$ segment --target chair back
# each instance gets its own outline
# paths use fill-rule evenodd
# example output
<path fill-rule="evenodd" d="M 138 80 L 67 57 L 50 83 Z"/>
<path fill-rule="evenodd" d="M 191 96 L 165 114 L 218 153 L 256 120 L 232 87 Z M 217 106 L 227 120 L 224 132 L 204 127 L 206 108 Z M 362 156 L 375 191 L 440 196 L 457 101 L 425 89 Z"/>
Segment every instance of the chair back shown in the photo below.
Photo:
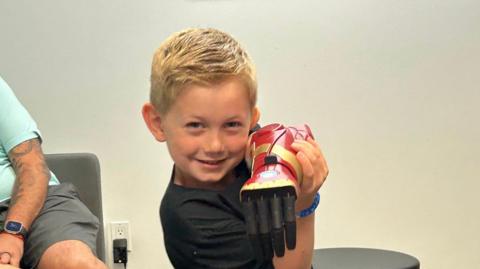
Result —
<path fill-rule="evenodd" d="M 98 158 L 93 153 L 63 153 L 59 154 L 45 154 L 45 158 L 48 166 L 50 169 L 57 177 L 60 182 L 69 182 L 75 185 L 78 191 L 81 200 L 99 220 L 100 224 L 97 240 L 97 256 L 100 260 L 105 261 L 105 245 L 104 238 L 103 215 L 102 204 L 100 167 Z"/>

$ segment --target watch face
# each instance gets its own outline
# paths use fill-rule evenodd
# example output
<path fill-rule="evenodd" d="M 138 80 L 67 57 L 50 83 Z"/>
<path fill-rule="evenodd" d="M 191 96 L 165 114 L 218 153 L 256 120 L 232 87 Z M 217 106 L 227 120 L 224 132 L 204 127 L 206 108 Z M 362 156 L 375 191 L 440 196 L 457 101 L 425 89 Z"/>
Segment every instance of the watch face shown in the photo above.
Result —
<path fill-rule="evenodd" d="M 5 230 L 16 233 L 20 232 L 22 228 L 22 224 L 20 222 L 12 221 L 8 221 L 5 225 Z"/>

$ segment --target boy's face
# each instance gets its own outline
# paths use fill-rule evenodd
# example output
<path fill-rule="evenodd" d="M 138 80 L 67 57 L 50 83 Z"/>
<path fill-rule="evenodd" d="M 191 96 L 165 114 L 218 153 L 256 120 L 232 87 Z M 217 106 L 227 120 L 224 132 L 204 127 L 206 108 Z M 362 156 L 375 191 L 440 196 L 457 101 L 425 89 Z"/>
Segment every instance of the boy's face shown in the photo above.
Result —
<path fill-rule="evenodd" d="M 161 116 L 154 111 L 156 116 L 148 118 L 149 113 L 145 106 L 143 112 L 145 121 L 158 141 L 166 141 L 171 156 L 175 164 L 175 183 L 183 186 L 213 189 L 221 189 L 232 180 L 231 174 L 232 170 L 244 157 L 249 130 L 255 125 L 258 119 L 258 110 L 251 108 L 247 90 L 239 79 L 233 78 L 211 86 L 192 85 L 185 89 L 178 97 L 167 113 Z"/>

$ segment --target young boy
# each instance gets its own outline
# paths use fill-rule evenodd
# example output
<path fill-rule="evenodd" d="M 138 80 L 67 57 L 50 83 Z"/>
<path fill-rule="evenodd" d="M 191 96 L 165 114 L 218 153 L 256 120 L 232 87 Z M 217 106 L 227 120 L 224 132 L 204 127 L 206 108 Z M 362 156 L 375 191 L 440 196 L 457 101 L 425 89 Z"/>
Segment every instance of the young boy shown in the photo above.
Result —
<path fill-rule="evenodd" d="M 147 126 L 157 141 L 166 143 L 174 165 L 170 183 L 162 200 L 160 213 L 167 253 L 175 268 L 311 268 L 314 234 L 314 214 L 297 219 L 297 245 L 295 249 L 287 251 L 282 259 L 275 256 L 272 260 L 256 259 L 246 233 L 245 222 L 239 199 L 240 188 L 250 175 L 244 159 L 249 132 L 259 121 L 259 111 L 256 106 L 257 86 L 254 67 L 247 53 L 230 35 L 215 29 L 187 29 L 169 37 L 155 53 L 152 65 L 150 102 L 143 105 L 142 114 Z M 310 139 L 306 141 L 297 141 L 291 145 L 297 152 L 297 158 L 302 167 L 304 176 L 302 184 L 297 191 L 298 195 L 296 206 L 297 211 L 310 207 L 315 195 L 324 181 L 328 173 L 326 162 L 316 142 Z"/>

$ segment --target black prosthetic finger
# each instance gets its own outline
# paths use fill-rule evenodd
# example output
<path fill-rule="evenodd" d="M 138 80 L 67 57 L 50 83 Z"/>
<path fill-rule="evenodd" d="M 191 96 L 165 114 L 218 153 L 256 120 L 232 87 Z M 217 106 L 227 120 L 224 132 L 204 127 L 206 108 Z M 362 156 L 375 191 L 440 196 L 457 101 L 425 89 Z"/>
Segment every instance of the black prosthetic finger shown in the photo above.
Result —
<path fill-rule="evenodd" d="M 283 257 L 285 250 L 285 243 L 283 223 L 282 201 L 280 197 L 274 195 L 271 201 L 272 223 L 272 228 L 273 246 L 275 253 L 276 257 Z"/>
<path fill-rule="evenodd" d="M 285 238 L 287 249 L 291 250 L 296 248 L 296 223 L 295 221 L 293 222 L 285 222 L 285 228 L 286 240 Z"/>
<path fill-rule="evenodd" d="M 285 239 L 287 248 L 291 250 L 295 248 L 296 246 L 296 227 L 295 204 L 295 199 L 297 199 L 293 196 L 288 195 L 285 197 L 283 197 L 284 214 L 285 228 Z"/>
<path fill-rule="evenodd" d="M 242 201 L 242 208 L 244 215 L 246 224 L 246 228 L 247 234 L 253 250 L 255 256 L 259 258 L 263 258 L 263 253 L 259 239 L 258 234 L 255 203 L 249 198 L 247 200 Z"/>
<path fill-rule="evenodd" d="M 269 204 L 267 199 L 263 199 L 263 197 L 259 197 L 261 198 L 257 201 L 258 214 L 259 224 L 260 239 L 265 259 L 269 260 L 273 258 L 272 241 L 270 231 L 270 224 L 269 220 L 270 216 L 269 208 Z"/>
<path fill-rule="evenodd" d="M 246 228 L 247 234 L 252 235 L 256 235 L 258 232 L 256 218 L 256 210 L 254 202 L 248 198 L 248 200 L 244 201 L 242 201 L 242 207 L 245 219 L 246 224 Z"/>

